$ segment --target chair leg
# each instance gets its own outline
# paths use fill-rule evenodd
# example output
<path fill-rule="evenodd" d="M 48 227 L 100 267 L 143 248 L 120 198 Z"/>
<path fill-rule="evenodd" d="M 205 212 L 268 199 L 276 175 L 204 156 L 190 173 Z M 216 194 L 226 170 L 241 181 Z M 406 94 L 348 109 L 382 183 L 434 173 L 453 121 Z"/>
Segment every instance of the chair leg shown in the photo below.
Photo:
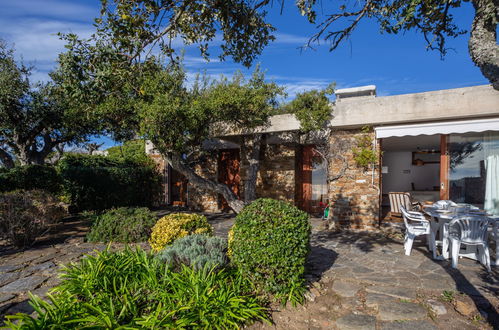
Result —
<path fill-rule="evenodd" d="M 410 256 L 410 255 L 412 248 L 413 243 L 415 236 L 414 234 L 409 233 L 406 237 L 406 241 L 404 245 L 405 250 L 405 254 L 406 256 Z"/>
<path fill-rule="evenodd" d="M 499 236 L 498 237 L 497 235 L 499 235 L 499 234 L 499 233 L 496 233 L 496 255 L 495 263 L 495 267 L 499 267 Z M 497 221 L 499 221 L 498 219 Z"/>
<path fill-rule="evenodd" d="M 433 259 L 436 259 L 437 257 L 436 239 L 436 236 L 434 231 L 432 230 L 430 233 L 430 243 L 431 247 L 430 249 L 432 252 Z"/>
<path fill-rule="evenodd" d="M 457 268 L 459 255 L 460 247 L 461 243 L 459 241 L 455 240 L 451 240 L 451 248 L 452 266 L 453 268 Z"/>

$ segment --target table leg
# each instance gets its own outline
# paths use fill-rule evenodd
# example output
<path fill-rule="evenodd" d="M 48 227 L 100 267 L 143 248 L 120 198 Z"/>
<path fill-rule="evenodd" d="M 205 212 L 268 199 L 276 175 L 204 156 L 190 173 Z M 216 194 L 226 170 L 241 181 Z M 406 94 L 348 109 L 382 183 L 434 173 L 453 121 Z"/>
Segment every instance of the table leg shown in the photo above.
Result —
<path fill-rule="evenodd" d="M 444 225 L 442 225 L 441 236 L 442 234 L 442 255 L 444 259 L 449 259 L 449 248 L 448 231 L 448 227 Z"/>

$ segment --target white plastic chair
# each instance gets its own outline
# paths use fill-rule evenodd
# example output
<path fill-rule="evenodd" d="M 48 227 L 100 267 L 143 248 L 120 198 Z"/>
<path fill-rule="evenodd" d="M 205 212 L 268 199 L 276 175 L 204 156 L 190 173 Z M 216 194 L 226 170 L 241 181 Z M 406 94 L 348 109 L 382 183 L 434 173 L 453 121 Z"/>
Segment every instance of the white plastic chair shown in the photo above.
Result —
<path fill-rule="evenodd" d="M 494 240 L 495 240 L 496 250 L 496 254 L 495 261 L 494 263 L 495 267 L 499 267 L 499 216 L 492 216 L 488 218 L 492 221 L 492 226 L 489 226 L 489 233 Z"/>
<path fill-rule="evenodd" d="M 488 232 L 488 228 L 490 219 L 483 216 L 464 215 L 454 219 L 447 225 L 448 239 L 450 240 L 451 246 L 452 267 L 457 269 L 460 247 L 461 249 L 461 244 L 468 245 L 477 246 L 478 250 L 478 258 L 490 273 L 491 269 L 490 262 L 490 256 L 487 238 Z"/>
<path fill-rule="evenodd" d="M 405 255 L 409 256 L 411 252 L 414 239 L 418 236 L 426 235 L 428 242 L 429 248 L 433 253 L 434 257 L 436 256 L 435 239 L 431 230 L 430 223 L 421 212 L 413 211 L 408 211 L 404 206 L 400 206 L 400 208 L 404 221 L 406 229 L 405 239 L 404 243 Z"/>
<path fill-rule="evenodd" d="M 413 210 L 419 206 L 419 203 L 412 200 L 411 194 L 406 192 L 389 192 L 389 196 L 391 211 L 390 209 L 391 215 L 399 216 L 402 214 L 401 207 L 403 207 L 407 210 Z"/>

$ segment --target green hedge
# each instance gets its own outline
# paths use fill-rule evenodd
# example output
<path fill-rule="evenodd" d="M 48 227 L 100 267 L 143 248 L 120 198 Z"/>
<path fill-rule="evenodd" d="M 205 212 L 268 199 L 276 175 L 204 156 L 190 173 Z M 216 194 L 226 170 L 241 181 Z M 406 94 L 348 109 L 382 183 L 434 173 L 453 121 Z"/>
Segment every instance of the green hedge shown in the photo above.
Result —
<path fill-rule="evenodd" d="M 241 271 L 246 276 L 264 292 L 272 294 L 283 301 L 303 302 L 305 264 L 308 253 L 311 228 L 309 221 L 309 217 L 306 213 L 287 203 L 271 199 L 258 199 L 244 208 L 237 216 L 235 223 L 229 234 L 229 248 L 231 260 Z"/>
<path fill-rule="evenodd" d="M 64 191 L 69 203 L 79 211 L 86 210 L 101 210 L 123 206 L 151 206 L 157 197 L 160 190 L 161 177 L 152 165 L 137 161 L 112 159 L 102 156 L 76 155 L 68 155 L 59 162 L 59 171 L 63 181 Z"/>
<path fill-rule="evenodd" d="M 5 192 L 17 190 L 44 190 L 56 194 L 61 192 L 62 184 L 61 186 L 62 181 L 56 170 L 53 166 L 45 165 L 28 165 L 26 166 L 19 166 L 9 170 L 5 169 L 0 171 L 0 192 Z"/>

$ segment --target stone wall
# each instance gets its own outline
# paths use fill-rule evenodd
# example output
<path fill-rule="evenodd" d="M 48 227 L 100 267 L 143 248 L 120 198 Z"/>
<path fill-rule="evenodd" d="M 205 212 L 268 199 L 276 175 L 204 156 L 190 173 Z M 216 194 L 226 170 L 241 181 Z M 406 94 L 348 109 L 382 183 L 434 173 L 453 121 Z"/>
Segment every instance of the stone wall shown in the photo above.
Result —
<path fill-rule="evenodd" d="M 286 201 L 294 205 L 295 197 L 295 147 L 283 145 L 272 144 L 264 146 L 262 153 L 259 173 L 257 179 L 257 197 L 271 198 Z M 188 187 L 188 206 L 193 209 L 208 212 L 219 212 L 221 211 L 217 194 L 199 188 L 189 184 Z M 217 156 L 213 156 L 197 167 L 195 172 L 204 177 L 214 180 L 218 180 L 217 161 Z M 242 156 L 240 170 L 241 182 L 240 186 L 241 196 L 243 196 L 244 183 L 246 179 L 245 174 L 248 161 Z"/>
<path fill-rule="evenodd" d="M 190 209 L 207 212 L 220 212 L 219 203 L 219 198 L 218 194 L 209 190 L 206 190 L 189 183 L 187 190 L 187 205 Z M 207 158 L 201 163 L 197 165 L 195 169 L 197 174 L 207 179 L 216 180 L 218 179 L 217 162 L 217 152 L 214 152 L 212 156 Z"/>
<path fill-rule="evenodd" d="M 359 167 L 355 161 L 353 150 L 357 145 L 358 138 L 363 134 L 369 134 L 374 141 L 375 138 L 374 133 L 363 133 L 358 130 L 341 130 L 337 131 L 333 131 L 330 137 L 331 151 L 329 168 L 331 181 L 329 185 L 329 197 L 332 204 L 332 212 L 330 216 L 330 228 L 339 226 L 343 228 L 366 229 L 372 228 L 378 225 L 379 219 L 379 171 L 378 167 L 366 169 Z"/>
<path fill-rule="evenodd" d="M 294 205 L 295 173 L 295 148 L 293 147 L 280 144 L 265 145 L 260 165 L 260 168 L 257 179 L 257 197 L 262 198 L 271 198 L 288 202 Z M 241 171 L 242 179 L 244 176 L 245 170 L 244 166 L 248 163 L 243 162 Z"/>

